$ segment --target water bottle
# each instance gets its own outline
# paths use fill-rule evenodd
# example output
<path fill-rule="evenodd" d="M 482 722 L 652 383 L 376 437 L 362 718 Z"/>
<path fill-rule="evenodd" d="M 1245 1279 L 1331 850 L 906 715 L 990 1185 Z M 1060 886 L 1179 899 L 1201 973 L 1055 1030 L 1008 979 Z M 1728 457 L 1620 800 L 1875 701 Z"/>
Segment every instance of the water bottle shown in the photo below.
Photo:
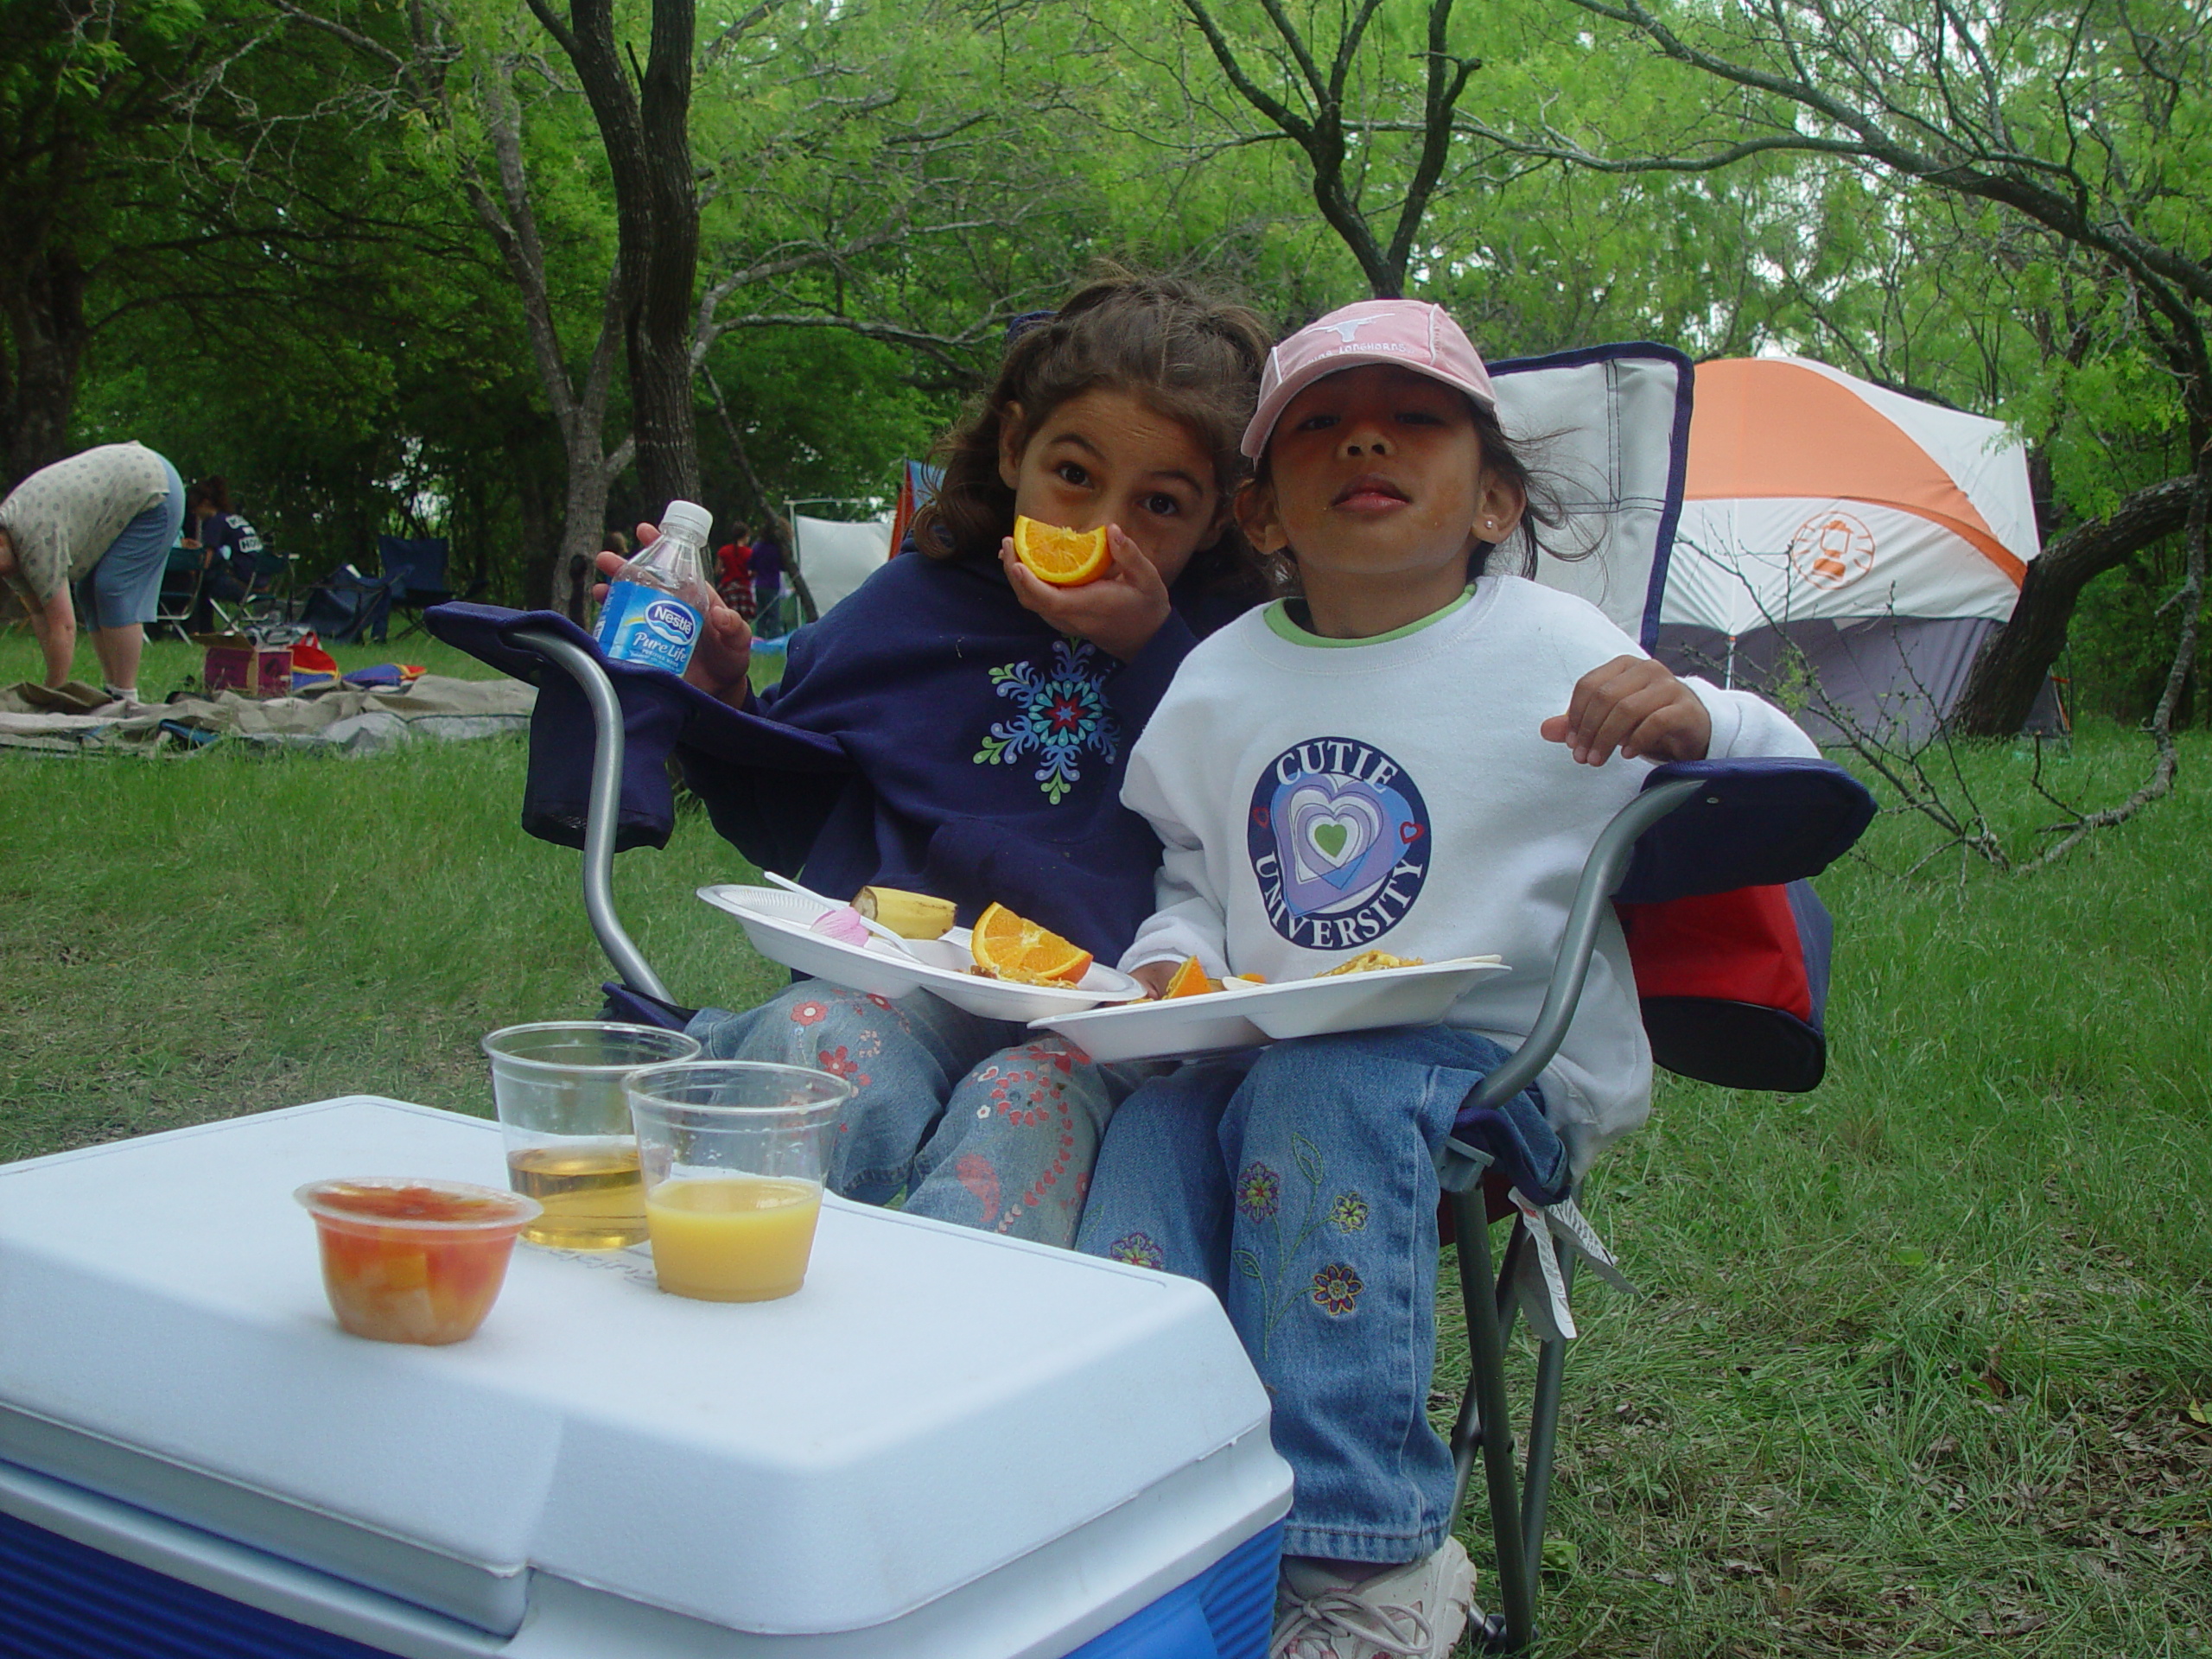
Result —
<path fill-rule="evenodd" d="M 711 513 L 695 503 L 671 500 L 661 519 L 659 538 L 632 557 L 613 578 L 598 626 L 597 642 L 608 659 L 662 669 L 681 676 L 689 663 L 703 625 L 708 594 L 702 558 L 713 523 Z"/>

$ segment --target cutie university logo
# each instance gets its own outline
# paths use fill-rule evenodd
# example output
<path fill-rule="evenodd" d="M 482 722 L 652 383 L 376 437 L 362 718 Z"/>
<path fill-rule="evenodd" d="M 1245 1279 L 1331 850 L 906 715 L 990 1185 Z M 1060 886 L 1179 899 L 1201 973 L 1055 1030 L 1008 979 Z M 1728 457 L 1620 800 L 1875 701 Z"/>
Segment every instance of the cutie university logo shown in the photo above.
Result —
<path fill-rule="evenodd" d="M 1269 920 L 1277 932 L 1299 946 L 1321 950 L 1363 947 L 1402 920 L 1422 889 L 1428 863 L 1429 822 L 1421 794 L 1402 767 L 1378 749 L 1354 740 L 1330 737 L 1306 741 L 1283 752 L 1262 773 L 1255 787 L 1248 826 L 1248 850 Z"/>

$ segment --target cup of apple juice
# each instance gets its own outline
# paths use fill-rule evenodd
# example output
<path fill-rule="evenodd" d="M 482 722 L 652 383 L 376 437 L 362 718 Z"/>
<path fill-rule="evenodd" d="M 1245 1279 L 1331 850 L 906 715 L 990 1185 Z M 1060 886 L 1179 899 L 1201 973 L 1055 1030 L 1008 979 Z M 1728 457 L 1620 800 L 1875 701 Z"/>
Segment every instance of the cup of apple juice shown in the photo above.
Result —
<path fill-rule="evenodd" d="M 528 1023 L 496 1031 L 481 1040 L 491 1064 L 495 1107 L 502 1131 L 511 1186 L 541 1205 L 543 1212 L 521 1233 L 525 1242 L 546 1247 L 585 1250 L 614 1249 L 639 1243 L 646 1236 L 638 1153 L 622 1079 L 639 1067 L 691 1058 L 701 1052 L 698 1041 L 682 1033 L 645 1026 L 588 1021 Z"/>
<path fill-rule="evenodd" d="M 791 1295 L 804 1284 L 821 1204 L 829 1134 L 854 1090 L 843 1078 L 806 1068 L 742 1061 L 697 1061 L 645 1068 L 626 1080 L 644 1181 L 645 1216 L 658 1286 L 674 1294 L 715 1301 L 758 1301 Z"/>

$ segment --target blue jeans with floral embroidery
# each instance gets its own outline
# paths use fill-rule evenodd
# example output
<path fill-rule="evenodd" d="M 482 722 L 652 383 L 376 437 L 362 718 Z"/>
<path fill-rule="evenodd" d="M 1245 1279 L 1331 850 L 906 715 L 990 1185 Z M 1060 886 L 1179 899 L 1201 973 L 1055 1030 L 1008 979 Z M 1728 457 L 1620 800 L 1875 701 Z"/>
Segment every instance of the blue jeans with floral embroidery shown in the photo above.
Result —
<path fill-rule="evenodd" d="M 806 1065 L 844 1077 L 856 1089 L 835 1128 L 827 1176 L 831 1191 L 860 1201 L 883 1205 L 905 1192 L 906 1212 L 1064 1247 L 1072 1243 L 1101 1134 L 1117 1104 L 1145 1074 L 1145 1068 L 1099 1067 L 1057 1037 L 1034 1035 L 1021 1025 L 979 1018 L 924 991 L 896 1001 L 806 980 L 747 1013 L 702 1009 L 687 1028 L 709 1057 Z"/>
<path fill-rule="evenodd" d="M 1241 1061 L 1196 1062 L 1136 1090 L 1116 1113 L 1098 1160 L 1078 1249 L 1198 1279 L 1216 1289 L 1273 1400 L 1273 1442 L 1295 1471 L 1296 1493 L 1283 1541 L 1286 1554 L 1382 1564 L 1416 1560 L 1444 1542 L 1454 1482 L 1448 1447 L 1428 1421 L 1427 1402 L 1434 1357 L 1439 1187 L 1433 1159 L 1470 1090 L 1506 1058 L 1497 1043 L 1470 1032 L 1432 1026 L 1284 1041 Z"/>

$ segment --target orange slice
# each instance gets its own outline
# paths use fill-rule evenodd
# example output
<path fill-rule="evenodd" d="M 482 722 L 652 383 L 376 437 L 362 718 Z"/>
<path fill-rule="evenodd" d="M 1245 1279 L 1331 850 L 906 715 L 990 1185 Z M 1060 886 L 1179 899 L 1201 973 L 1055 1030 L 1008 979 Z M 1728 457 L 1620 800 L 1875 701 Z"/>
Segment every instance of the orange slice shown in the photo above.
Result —
<path fill-rule="evenodd" d="M 988 976 L 1032 984 L 1071 984 L 1080 981 L 1092 963 L 1092 957 L 1069 941 L 993 903 L 980 915 L 972 930 L 971 951 L 977 969 Z"/>
<path fill-rule="evenodd" d="M 1195 957 L 1189 957 L 1182 962 L 1161 993 L 1162 1000 L 1203 995 L 1222 989 L 1221 984 L 1207 976 Z"/>
<path fill-rule="evenodd" d="M 1025 567 L 1044 582 L 1057 586 L 1084 585 L 1104 576 L 1112 563 L 1104 526 L 1088 531 L 1075 531 L 1017 515 L 1012 537 L 1017 556 Z"/>

